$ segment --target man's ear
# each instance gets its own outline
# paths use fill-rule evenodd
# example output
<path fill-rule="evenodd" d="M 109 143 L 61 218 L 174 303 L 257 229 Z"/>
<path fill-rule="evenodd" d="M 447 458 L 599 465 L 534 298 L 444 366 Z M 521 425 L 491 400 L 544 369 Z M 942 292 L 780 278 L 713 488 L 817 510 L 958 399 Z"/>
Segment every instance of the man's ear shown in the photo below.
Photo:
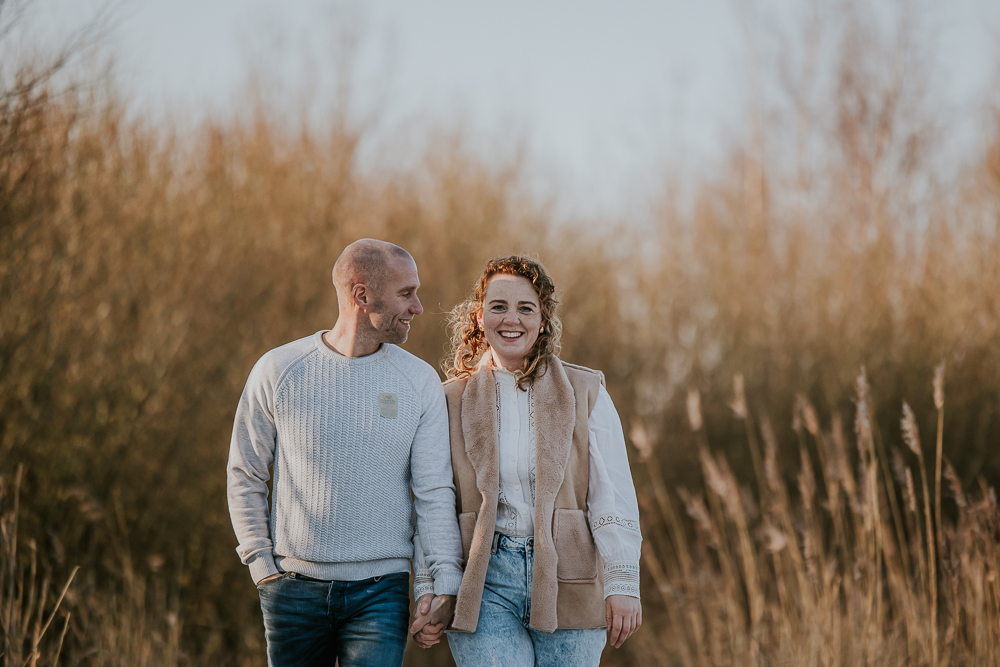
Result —
<path fill-rule="evenodd" d="M 367 286 L 362 283 L 356 283 L 352 289 L 352 297 L 356 306 L 360 308 L 367 308 L 370 304 L 370 294 Z"/>

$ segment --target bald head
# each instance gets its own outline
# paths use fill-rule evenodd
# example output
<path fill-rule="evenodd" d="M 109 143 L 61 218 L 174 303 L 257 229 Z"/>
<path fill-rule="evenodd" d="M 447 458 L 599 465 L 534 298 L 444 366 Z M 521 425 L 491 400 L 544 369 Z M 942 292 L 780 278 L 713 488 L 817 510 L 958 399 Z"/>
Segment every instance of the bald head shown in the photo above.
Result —
<path fill-rule="evenodd" d="M 416 293 L 420 286 L 416 263 L 407 251 L 391 243 L 370 239 L 362 239 L 349 245 L 337 260 L 333 270 L 333 281 L 338 294 L 339 312 L 335 327 L 322 335 L 328 346 L 346 356 L 361 356 L 373 353 L 382 343 L 400 344 L 406 341 L 413 318 L 424 312 Z"/>
<path fill-rule="evenodd" d="M 375 294 L 379 294 L 383 288 L 385 281 L 390 274 L 392 266 L 402 260 L 414 261 L 406 250 L 394 244 L 373 239 L 361 239 L 347 246 L 336 262 L 333 271 L 333 282 L 338 294 L 338 300 L 350 300 L 354 285 L 363 284 Z"/>

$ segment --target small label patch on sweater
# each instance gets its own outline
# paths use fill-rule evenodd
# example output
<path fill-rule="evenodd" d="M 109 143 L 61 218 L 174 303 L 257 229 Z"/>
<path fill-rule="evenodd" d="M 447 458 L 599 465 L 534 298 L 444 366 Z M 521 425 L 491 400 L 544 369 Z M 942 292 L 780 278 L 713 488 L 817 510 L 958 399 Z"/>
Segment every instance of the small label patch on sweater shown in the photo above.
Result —
<path fill-rule="evenodd" d="M 378 397 L 378 405 L 380 415 L 385 418 L 394 419 L 397 417 L 398 409 L 398 401 L 397 396 L 393 393 L 381 393 Z"/>

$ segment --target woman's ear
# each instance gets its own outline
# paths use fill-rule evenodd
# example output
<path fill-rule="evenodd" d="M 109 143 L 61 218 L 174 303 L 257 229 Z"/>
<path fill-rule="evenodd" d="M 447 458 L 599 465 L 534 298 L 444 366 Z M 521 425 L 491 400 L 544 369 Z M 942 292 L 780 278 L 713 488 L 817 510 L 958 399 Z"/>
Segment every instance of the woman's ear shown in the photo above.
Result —
<path fill-rule="evenodd" d="M 483 314 L 481 309 L 476 312 L 476 321 L 478 329 L 481 330 L 483 329 Z"/>

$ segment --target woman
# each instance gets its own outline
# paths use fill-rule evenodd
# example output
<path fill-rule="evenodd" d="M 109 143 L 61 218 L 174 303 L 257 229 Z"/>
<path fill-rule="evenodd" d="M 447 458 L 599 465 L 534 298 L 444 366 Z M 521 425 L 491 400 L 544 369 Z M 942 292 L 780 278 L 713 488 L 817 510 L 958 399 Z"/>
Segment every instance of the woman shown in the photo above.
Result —
<path fill-rule="evenodd" d="M 641 624 L 638 575 L 641 539 L 636 498 L 629 470 L 622 426 L 599 372 L 562 362 L 556 357 L 561 333 L 554 285 L 540 262 L 514 255 L 489 261 L 472 297 L 452 311 L 453 359 L 445 386 L 450 422 L 452 455 L 465 569 L 447 639 L 458 667 L 486 665 L 598 665 L 608 629 L 612 645 L 619 647 Z"/>

